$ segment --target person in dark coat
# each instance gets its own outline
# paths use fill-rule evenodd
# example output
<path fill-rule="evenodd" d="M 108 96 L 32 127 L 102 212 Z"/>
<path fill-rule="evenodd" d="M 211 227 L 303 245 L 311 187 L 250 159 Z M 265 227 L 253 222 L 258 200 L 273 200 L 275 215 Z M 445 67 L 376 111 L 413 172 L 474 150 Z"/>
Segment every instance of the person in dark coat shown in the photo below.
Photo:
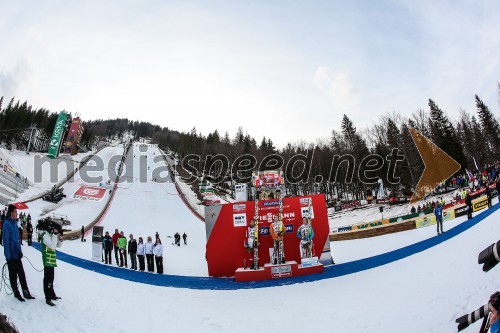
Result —
<path fill-rule="evenodd" d="M 468 190 L 465 198 L 465 202 L 468 208 L 467 211 L 468 220 L 472 218 L 472 209 L 473 211 L 472 204 L 472 199 L 470 195 L 470 191 Z"/>
<path fill-rule="evenodd" d="M 84 242 L 84 232 L 85 234 L 84 226 L 82 226 L 81 229 L 81 242 Z"/>
<path fill-rule="evenodd" d="M 487 182 L 485 192 L 487 196 L 488 208 L 491 208 L 492 206 L 491 199 L 492 201 L 492 196 L 490 188 L 488 183 Z"/>
<path fill-rule="evenodd" d="M 27 225 L 28 239 L 28 246 L 30 246 L 32 245 L 32 241 L 33 227 L 29 218 L 28 221 Z"/>
<path fill-rule="evenodd" d="M 184 232 L 182 237 L 185 245 L 187 245 L 187 234 Z"/>
<path fill-rule="evenodd" d="M 129 237 L 128 246 L 128 250 L 130 258 L 131 264 L 131 269 L 136 270 L 137 270 L 137 243 L 136 239 L 134 239 L 132 234 L 130 234 Z"/>
<path fill-rule="evenodd" d="M 108 231 L 107 230 L 103 239 L 103 247 L 105 255 L 105 264 L 112 264 L 111 258 L 111 254 L 113 247 L 113 242 L 111 236 L 110 236 Z"/>

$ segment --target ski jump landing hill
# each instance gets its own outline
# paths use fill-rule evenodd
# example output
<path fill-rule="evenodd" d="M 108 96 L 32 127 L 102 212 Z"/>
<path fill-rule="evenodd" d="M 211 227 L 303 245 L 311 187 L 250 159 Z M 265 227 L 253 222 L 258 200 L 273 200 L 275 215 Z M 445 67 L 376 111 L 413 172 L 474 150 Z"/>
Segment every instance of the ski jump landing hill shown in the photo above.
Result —
<path fill-rule="evenodd" d="M 185 204 L 171 179 L 166 163 L 158 146 L 150 144 L 134 143 L 126 156 L 123 170 L 120 176 L 117 188 L 107 210 L 97 224 L 104 227 L 104 231 L 109 231 L 112 235 L 115 230 L 124 231 L 126 238 L 132 233 L 137 240 L 140 236 L 146 241 L 148 236 L 153 237 L 153 243 L 157 231 L 165 248 L 164 255 L 165 274 L 173 274 L 203 276 L 207 275 L 205 256 L 205 227 Z M 90 258 L 92 251 L 90 241 L 82 245 L 80 242 L 70 242 L 64 247 L 71 253 L 82 258 Z M 173 245 L 173 235 L 178 232 L 181 236 L 186 232 L 188 247 L 183 244 L 179 247 Z"/>

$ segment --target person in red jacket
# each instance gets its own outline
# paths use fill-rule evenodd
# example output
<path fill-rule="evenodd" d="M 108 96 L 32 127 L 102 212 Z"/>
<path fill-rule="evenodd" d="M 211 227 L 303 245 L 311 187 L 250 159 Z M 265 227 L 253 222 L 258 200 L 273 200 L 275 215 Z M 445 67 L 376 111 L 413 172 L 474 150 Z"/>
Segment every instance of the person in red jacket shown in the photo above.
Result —
<path fill-rule="evenodd" d="M 122 237 L 121 236 L 118 230 L 119 229 L 115 229 L 115 233 L 113 234 L 112 239 L 114 249 L 114 253 L 117 266 L 118 265 L 119 265 L 118 253 L 119 249 L 118 244 L 118 238 Z"/>

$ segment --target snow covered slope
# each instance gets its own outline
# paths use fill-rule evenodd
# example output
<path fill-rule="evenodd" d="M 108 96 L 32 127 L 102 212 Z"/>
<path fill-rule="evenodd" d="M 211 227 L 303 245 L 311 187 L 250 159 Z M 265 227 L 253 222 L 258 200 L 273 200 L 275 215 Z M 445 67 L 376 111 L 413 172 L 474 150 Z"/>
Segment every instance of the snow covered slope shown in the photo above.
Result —
<path fill-rule="evenodd" d="M 206 237 L 204 223 L 195 217 L 180 198 L 173 183 L 161 179 L 169 179 L 167 171 L 161 172 L 157 182 L 152 181 L 154 170 L 166 169 L 164 160 L 160 158 L 160 150 L 154 145 L 147 145 L 135 144 L 126 158 L 124 173 L 109 209 L 100 224 L 113 235 L 115 228 L 124 232 L 127 238 L 129 234 L 133 234 L 136 239 L 141 235 L 146 243 L 146 236 L 152 236 L 154 242 L 155 233 L 158 232 L 165 248 L 164 253 L 164 268 L 165 274 L 207 276 L 207 267 L 205 259 L 205 251 Z M 90 258 L 92 253 L 91 246 L 91 235 L 87 235 L 87 243 L 75 242 L 68 246 L 68 252 L 83 258 Z M 188 236 L 188 245 L 173 246 L 173 236 L 177 231 L 181 235 L 185 232 Z"/>
<path fill-rule="evenodd" d="M 109 178 L 117 173 L 113 170 L 108 170 L 108 167 L 118 167 L 118 162 L 123 152 L 123 145 L 119 145 L 115 147 L 106 147 L 100 151 L 94 156 L 66 183 L 62 187 L 66 198 L 64 198 L 58 203 L 52 203 L 39 199 L 28 204 L 29 208 L 29 212 L 35 222 L 41 217 L 49 216 L 53 213 L 62 215 L 66 215 L 72 224 L 70 229 L 79 229 L 82 225 L 86 225 L 97 217 L 104 206 L 109 196 L 109 191 L 107 191 L 101 201 L 80 200 L 73 197 L 75 193 L 81 186 L 98 186 L 99 182 L 97 180 L 99 176 L 104 184 Z M 111 159 L 116 160 L 116 163 L 110 163 Z"/>
<path fill-rule="evenodd" d="M 46 332 L 47 328 L 63 332 L 131 332 L 157 330 L 174 330 L 178 332 L 253 332 L 257 331 L 296 332 L 327 330 L 338 332 L 456 332 L 454 319 L 477 308 L 486 302 L 490 294 L 500 288 L 500 265 L 488 273 L 483 273 L 477 262 L 478 252 L 499 239 L 500 231 L 498 208 L 493 214 L 468 230 L 436 246 L 407 258 L 369 270 L 328 280 L 279 287 L 228 291 L 180 289 L 139 284 L 98 274 L 61 262 L 56 270 L 55 290 L 62 298 L 53 309 L 43 302 L 42 275 L 31 268 L 27 260 L 31 260 L 36 268 L 41 268 L 41 255 L 36 249 L 24 247 L 24 264 L 31 290 L 37 299 L 22 304 L 2 291 L 0 295 L 1 312 L 6 314 L 24 332 Z M 467 331 L 472 332 L 478 329 L 477 324 Z M 249 320 L 254 314 L 256 325 Z"/>

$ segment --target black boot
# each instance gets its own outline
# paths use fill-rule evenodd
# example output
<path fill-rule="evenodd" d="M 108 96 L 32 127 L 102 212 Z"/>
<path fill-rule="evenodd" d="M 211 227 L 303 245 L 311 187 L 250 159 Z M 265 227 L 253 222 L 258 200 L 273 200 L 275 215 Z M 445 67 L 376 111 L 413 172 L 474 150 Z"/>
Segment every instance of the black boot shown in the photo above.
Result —
<path fill-rule="evenodd" d="M 24 298 L 29 299 L 35 299 L 35 297 L 34 297 L 30 294 L 29 290 L 25 289 L 21 290 L 23 291 L 23 294 Z"/>
<path fill-rule="evenodd" d="M 47 299 L 46 301 L 46 305 L 47 304 L 50 306 L 55 306 L 55 304 L 49 299 Z"/>
<path fill-rule="evenodd" d="M 51 300 L 60 300 L 61 298 L 62 297 L 55 296 L 51 298 L 53 299 Z"/>
<path fill-rule="evenodd" d="M 21 302 L 25 302 L 25 299 L 18 293 L 14 293 L 14 297 L 20 301 Z"/>

